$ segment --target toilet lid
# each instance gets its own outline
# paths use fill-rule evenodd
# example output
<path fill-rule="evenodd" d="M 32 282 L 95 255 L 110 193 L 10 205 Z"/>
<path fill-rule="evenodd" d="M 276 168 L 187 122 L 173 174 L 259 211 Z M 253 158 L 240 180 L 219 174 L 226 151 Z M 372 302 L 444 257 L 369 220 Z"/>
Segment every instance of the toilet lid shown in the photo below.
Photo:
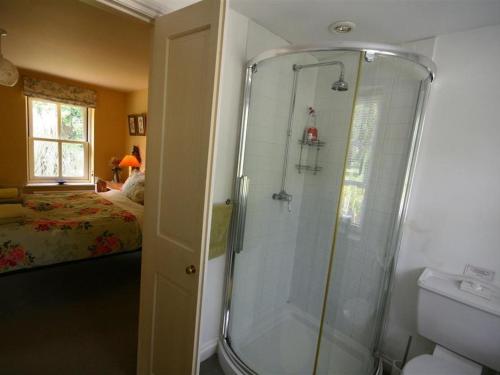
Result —
<path fill-rule="evenodd" d="M 407 363 L 404 367 L 402 374 L 407 375 L 471 375 L 471 368 L 465 368 L 454 362 L 441 359 L 431 355 L 426 354 L 414 358 Z"/>

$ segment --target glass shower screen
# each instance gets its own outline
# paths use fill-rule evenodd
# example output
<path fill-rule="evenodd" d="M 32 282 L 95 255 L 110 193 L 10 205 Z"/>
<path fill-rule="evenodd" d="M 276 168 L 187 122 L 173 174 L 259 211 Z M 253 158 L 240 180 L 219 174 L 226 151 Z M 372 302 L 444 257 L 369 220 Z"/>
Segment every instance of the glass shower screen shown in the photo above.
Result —
<path fill-rule="evenodd" d="M 368 60 L 363 51 L 309 51 L 282 55 L 261 61 L 248 71 L 246 103 L 240 148 L 237 186 L 239 206 L 233 226 L 224 328 L 224 345 L 242 373 L 275 374 L 369 374 L 374 365 L 373 354 L 378 336 L 388 275 L 396 244 L 408 166 L 416 135 L 414 127 L 429 73 L 414 62 L 395 57 L 378 56 Z"/>

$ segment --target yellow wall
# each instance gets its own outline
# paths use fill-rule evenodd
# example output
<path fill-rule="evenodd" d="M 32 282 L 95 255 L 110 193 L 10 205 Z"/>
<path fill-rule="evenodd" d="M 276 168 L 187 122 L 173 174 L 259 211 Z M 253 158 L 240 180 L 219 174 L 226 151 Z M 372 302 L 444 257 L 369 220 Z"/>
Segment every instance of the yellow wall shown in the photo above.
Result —
<path fill-rule="evenodd" d="M 126 109 L 127 117 L 129 113 L 130 114 L 138 114 L 147 113 L 148 101 L 148 90 L 146 89 L 131 92 L 126 95 Z M 142 160 L 141 170 L 145 170 L 146 164 L 146 136 L 130 136 L 126 125 L 128 116 L 125 120 L 124 131 L 126 138 L 126 149 L 127 153 L 131 152 L 134 145 L 139 147 Z M 146 135 L 148 125 L 147 118 L 146 120 Z M 128 173 L 124 170 L 124 177 Z"/>
<path fill-rule="evenodd" d="M 25 184 L 27 173 L 26 136 L 26 107 L 25 98 L 22 94 L 19 84 L 15 88 L 0 86 L 0 159 L 2 167 L 2 171 L 0 174 L 0 184 L 21 186 Z"/>
<path fill-rule="evenodd" d="M 20 70 L 20 74 L 76 85 L 93 89 L 97 91 L 97 105 L 95 111 L 94 132 L 94 163 L 95 175 L 105 179 L 111 179 L 111 171 L 108 163 L 112 155 L 121 158 L 129 150 L 124 128 L 127 129 L 126 114 L 127 93 L 73 81 L 32 71 Z M 2 166 L 2 171 L 0 175 L 0 185 L 14 185 L 21 186 L 25 184 L 27 179 L 27 145 L 26 104 L 22 89 L 22 77 L 15 87 L 8 87 L 0 86 L 0 159 Z"/>

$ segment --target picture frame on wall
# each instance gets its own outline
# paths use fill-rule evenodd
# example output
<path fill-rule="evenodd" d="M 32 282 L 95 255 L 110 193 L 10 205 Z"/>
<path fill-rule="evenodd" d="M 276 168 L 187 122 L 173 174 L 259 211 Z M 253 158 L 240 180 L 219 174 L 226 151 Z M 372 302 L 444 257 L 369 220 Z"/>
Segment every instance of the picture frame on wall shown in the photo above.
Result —
<path fill-rule="evenodd" d="M 128 115 L 128 121 L 129 135 L 137 135 L 137 125 L 136 116 L 134 115 Z"/>
<path fill-rule="evenodd" d="M 146 134 L 146 114 L 141 114 L 136 116 L 137 122 L 137 131 L 136 135 L 143 136 L 147 135 Z"/>

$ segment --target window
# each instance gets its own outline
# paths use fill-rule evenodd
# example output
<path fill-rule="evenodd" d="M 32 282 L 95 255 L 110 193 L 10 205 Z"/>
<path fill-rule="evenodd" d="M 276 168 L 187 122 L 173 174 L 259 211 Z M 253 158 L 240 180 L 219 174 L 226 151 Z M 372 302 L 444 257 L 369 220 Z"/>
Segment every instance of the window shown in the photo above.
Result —
<path fill-rule="evenodd" d="M 369 176 L 369 166 L 371 163 L 371 157 L 372 145 L 375 139 L 375 128 L 378 124 L 379 110 L 379 103 L 380 99 L 376 95 L 366 96 L 360 95 L 354 109 L 354 117 L 351 132 L 350 142 L 347 160 L 341 200 L 341 213 L 344 218 L 348 218 L 351 224 L 358 227 L 361 225 L 363 211 L 363 207 L 365 203 L 365 191 Z"/>
<path fill-rule="evenodd" d="M 92 131 L 93 109 L 89 108 L 29 97 L 28 102 L 28 122 L 29 144 L 28 151 L 29 169 L 28 174 L 30 182 L 54 182 L 62 180 L 72 182 L 90 182 L 91 176 L 92 160 L 91 156 L 92 150 Z"/>

